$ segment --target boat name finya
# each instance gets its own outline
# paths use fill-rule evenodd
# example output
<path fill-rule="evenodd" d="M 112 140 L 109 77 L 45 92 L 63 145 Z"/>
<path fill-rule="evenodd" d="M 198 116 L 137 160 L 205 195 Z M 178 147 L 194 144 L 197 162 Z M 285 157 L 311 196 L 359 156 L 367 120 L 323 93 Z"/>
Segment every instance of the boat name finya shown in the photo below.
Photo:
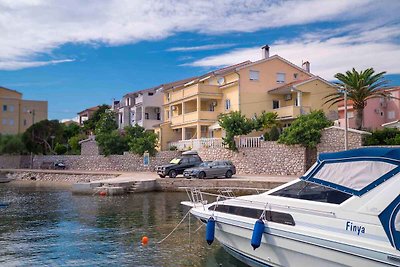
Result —
<path fill-rule="evenodd" d="M 355 232 L 358 234 L 356 235 L 365 234 L 365 227 L 363 226 L 359 226 L 352 223 L 354 222 L 347 221 L 346 226 L 346 231 L 350 231 Z"/>

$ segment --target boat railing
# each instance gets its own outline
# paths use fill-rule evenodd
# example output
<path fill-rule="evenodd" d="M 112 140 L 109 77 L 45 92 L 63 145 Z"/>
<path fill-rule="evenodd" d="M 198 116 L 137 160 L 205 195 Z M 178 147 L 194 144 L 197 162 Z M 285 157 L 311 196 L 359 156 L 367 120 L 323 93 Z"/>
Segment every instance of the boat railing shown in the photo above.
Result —
<path fill-rule="evenodd" d="M 180 189 L 185 189 L 190 201 L 193 205 L 194 208 L 197 205 L 202 205 L 203 207 L 209 203 L 205 198 L 206 196 L 211 197 L 216 197 L 216 202 L 217 202 L 229 199 L 236 199 L 236 197 L 233 190 L 253 190 L 259 193 L 260 188 L 202 188 L 184 187 L 180 187 Z M 261 205 L 268 209 L 275 208 L 289 210 L 311 214 L 322 214 L 325 216 L 336 217 L 335 212 L 318 210 L 315 209 L 305 208 L 295 206 L 264 202 L 255 200 L 244 199 L 240 199 L 240 201 L 255 204 Z M 217 190 L 218 194 L 203 191 L 200 189 L 207 190 Z"/>

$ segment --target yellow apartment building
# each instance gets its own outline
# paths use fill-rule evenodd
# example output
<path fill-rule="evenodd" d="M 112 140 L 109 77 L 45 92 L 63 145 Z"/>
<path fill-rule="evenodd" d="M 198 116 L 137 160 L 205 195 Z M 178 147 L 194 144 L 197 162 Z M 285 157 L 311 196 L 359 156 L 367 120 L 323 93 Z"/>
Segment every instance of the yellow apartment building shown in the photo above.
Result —
<path fill-rule="evenodd" d="M 300 115 L 308 113 L 312 110 L 322 109 L 332 119 L 337 119 L 337 106 L 324 105 L 324 97 L 337 90 L 335 86 L 321 78 L 310 73 L 310 63 L 306 62 L 300 67 L 277 55 L 269 57 L 269 47 L 265 45 L 262 49 L 263 56 L 261 60 L 253 62 L 249 61 L 217 70 L 195 78 L 185 83 L 164 88 L 164 121 L 158 129 L 161 149 L 167 149 L 169 143 L 183 140 L 222 137 L 223 133 L 217 121 L 219 114 L 234 111 L 240 111 L 249 118 L 264 111 L 277 113 L 284 126 L 289 125 L 291 121 Z"/>
<path fill-rule="evenodd" d="M 48 105 L 47 101 L 23 100 L 20 92 L 2 87 L 0 87 L 0 134 L 15 134 L 22 133 L 34 123 L 44 120 L 48 118 Z"/>

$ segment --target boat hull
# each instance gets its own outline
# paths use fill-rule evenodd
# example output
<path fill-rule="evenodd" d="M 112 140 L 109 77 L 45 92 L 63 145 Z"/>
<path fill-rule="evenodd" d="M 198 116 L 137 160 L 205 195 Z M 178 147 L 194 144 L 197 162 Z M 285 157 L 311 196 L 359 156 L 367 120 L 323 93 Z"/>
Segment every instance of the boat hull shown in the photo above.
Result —
<path fill-rule="evenodd" d="M 250 266 L 258 267 L 261 266 L 283 267 L 304 266 L 324 266 L 328 267 L 349 266 L 361 266 L 365 267 L 382 266 L 399 266 L 373 258 L 373 252 L 370 257 L 365 255 L 369 253 L 361 253 L 364 255 L 358 255 L 350 245 L 346 251 L 341 243 L 336 247 L 320 243 L 307 242 L 299 238 L 288 236 L 266 227 L 266 232 L 263 234 L 261 246 L 254 251 L 251 245 L 252 228 L 217 221 L 215 231 L 215 237 L 222 245 L 228 253 Z"/>

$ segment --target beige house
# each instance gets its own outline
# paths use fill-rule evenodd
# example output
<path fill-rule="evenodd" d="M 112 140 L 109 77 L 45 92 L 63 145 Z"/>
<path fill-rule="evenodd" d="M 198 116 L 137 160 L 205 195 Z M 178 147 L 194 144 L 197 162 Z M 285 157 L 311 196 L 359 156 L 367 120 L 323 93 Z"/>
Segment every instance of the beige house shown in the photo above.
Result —
<path fill-rule="evenodd" d="M 48 105 L 47 101 L 23 100 L 20 92 L 2 87 L 0 87 L 0 134 L 15 134 L 22 133 L 34 123 L 47 119 L 48 115 Z"/>
<path fill-rule="evenodd" d="M 312 110 L 322 109 L 332 119 L 337 119 L 337 105 L 324 105 L 324 97 L 337 90 L 335 86 L 321 78 L 310 73 L 310 63 L 306 62 L 300 67 L 277 55 L 269 57 L 269 47 L 265 45 L 262 49 L 263 59 L 254 62 L 248 61 L 211 72 L 195 78 L 183 84 L 164 89 L 164 121 L 158 130 L 160 138 L 160 149 L 168 149 L 169 144 L 188 140 L 210 138 L 220 138 L 224 134 L 217 121 L 219 114 L 234 111 L 240 111 L 250 119 L 264 111 L 277 113 L 284 126 L 289 125 L 298 115 L 308 113 Z"/>

